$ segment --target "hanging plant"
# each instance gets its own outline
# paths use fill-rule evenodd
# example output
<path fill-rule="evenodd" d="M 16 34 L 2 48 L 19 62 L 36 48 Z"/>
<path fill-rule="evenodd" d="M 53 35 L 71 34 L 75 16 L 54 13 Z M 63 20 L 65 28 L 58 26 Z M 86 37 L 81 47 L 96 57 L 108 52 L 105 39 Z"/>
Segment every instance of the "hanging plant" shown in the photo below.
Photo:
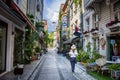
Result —
<path fill-rule="evenodd" d="M 75 6 L 81 5 L 82 1 L 83 0 L 73 0 L 73 3 L 75 3 Z"/>

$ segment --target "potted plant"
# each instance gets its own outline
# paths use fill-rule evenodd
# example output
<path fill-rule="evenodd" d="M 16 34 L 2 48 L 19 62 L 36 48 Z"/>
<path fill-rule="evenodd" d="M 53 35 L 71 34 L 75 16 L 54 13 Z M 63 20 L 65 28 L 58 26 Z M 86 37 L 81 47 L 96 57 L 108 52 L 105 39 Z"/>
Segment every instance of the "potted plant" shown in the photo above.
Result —
<path fill-rule="evenodd" d="M 36 58 L 39 59 L 39 56 L 43 55 L 40 53 L 41 50 L 39 46 L 38 45 L 35 49 L 36 54 L 35 52 L 36 56 Z"/>
<path fill-rule="evenodd" d="M 117 78 L 120 76 L 120 65 L 118 64 L 111 64 L 108 66 L 111 73 L 111 76 Z"/>

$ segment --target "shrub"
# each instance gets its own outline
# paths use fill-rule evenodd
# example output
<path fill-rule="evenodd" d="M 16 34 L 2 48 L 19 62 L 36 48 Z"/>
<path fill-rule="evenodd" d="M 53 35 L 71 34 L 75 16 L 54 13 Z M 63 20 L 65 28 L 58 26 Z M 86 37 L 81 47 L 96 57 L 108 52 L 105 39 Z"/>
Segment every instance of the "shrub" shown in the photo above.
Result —
<path fill-rule="evenodd" d="M 36 52 L 40 52 L 40 47 L 38 45 L 35 49 Z"/>
<path fill-rule="evenodd" d="M 89 59 L 89 54 L 86 52 L 82 50 L 81 49 L 78 53 L 78 56 L 76 58 L 77 61 L 87 62 L 87 59 Z"/>

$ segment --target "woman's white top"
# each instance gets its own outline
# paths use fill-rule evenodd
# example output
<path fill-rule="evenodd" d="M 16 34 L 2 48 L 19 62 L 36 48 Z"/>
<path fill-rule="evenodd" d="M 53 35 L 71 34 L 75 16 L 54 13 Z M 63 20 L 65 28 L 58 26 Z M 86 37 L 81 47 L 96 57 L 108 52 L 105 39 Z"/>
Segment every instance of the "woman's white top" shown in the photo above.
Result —
<path fill-rule="evenodd" d="M 73 53 L 72 49 L 69 53 L 70 57 L 76 57 L 78 53 L 77 54 L 77 50 L 76 49 Z"/>

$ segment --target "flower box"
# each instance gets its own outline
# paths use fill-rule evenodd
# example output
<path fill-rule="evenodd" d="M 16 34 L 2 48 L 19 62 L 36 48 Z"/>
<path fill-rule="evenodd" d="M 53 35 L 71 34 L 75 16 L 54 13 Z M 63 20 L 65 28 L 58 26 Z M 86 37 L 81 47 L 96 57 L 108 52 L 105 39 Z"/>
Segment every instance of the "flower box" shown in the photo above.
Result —
<path fill-rule="evenodd" d="M 117 27 L 115 26 L 120 26 L 120 21 L 112 21 L 106 24 L 107 29 L 108 28 Z"/>

